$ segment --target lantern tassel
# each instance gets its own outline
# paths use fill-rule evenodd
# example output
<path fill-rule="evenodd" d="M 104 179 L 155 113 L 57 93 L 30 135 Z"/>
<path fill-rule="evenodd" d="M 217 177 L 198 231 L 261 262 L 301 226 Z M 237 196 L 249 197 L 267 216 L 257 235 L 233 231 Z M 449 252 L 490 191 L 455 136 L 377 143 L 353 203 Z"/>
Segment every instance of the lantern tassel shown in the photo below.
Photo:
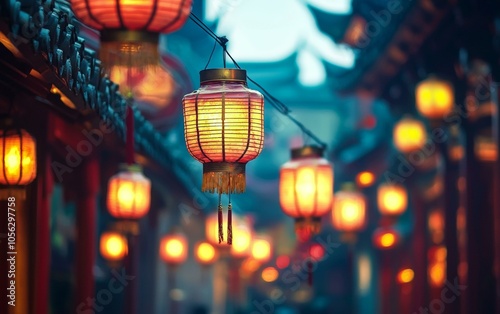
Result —
<path fill-rule="evenodd" d="M 228 209 L 227 226 L 227 242 L 230 246 L 232 243 L 232 206 L 230 202 L 228 205 Z"/>
<path fill-rule="evenodd" d="M 219 244 L 223 242 L 224 241 L 223 226 L 223 217 L 221 199 L 221 194 L 219 194 L 219 198 L 218 213 L 218 238 Z"/>
<path fill-rule="evenodd" d="M 203 172 L 202 188 L 202 192 L 216 193 L 215 192 L 224 194 L 235 193 L 243 193 L 246 187 L 245 174 L 238 174 L 234 175 L 227 172 Z"/>

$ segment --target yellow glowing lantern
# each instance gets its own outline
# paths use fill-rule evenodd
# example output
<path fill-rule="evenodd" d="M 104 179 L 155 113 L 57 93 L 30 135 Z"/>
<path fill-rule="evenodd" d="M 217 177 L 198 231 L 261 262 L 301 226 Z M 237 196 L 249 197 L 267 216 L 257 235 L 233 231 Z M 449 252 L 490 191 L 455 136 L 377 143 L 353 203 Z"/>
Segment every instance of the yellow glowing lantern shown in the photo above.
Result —
<path fill-rule="evenodd" d="M 399 271 L 397 275 L 397 279 L 400 284 L 409 283 L 413 281 L 414 277 L 414 272 L 412 269 L 408 268 L 407 269 L 403 269 Z"/>
<path fill-rule="evenodd" d="M 173 265 L 177 265 L 182 263 L 186 260 L 187 256 L 188 246 L 186 237 L 181 234 L 177 233 L 164 236 L 161 240 L 160 245 L 160 256 L 163 261 L 168 264 Z"/>
<path fill-rule="evenodd" d="M 279 273 L 274 267 L 268 267 L 262 270 L 262 279 L 266 282 L 273 282 L 278 279 Z"/>
<path fill-rule="evenodd" d="M 100 242 L 100 250 L 101 254 L 106 260 L 113 261 L 118 261 L 123 259 L 128 253 L 128 246 L 126 238 L 121 234 L 117 232 L 105 232 L 101 235 Z"/>
<path fill-rule="evenodd" d="M 451 83 L 434 77 L 431 77 L 419 83 L 416 88 L 416 103 L 417 109 L 421 115 L 429 119 L 442 119 L 453 110 L 454 102 L 454 91 Z"/>
<path fill-rule="evenodd" d="M 385 184 L 381 184 L 378 188 L 377 195 L 379 212 L 383 215 L 392 216 L 396 216 L 402 214 L 406 210 L 408 201 L 407 200 L 407 192 L 405 187 L 399 184 L 391 184 L 387 183 Z"/>
<path fill-rule="evenodd" d="M 122 165 L 122 171 L 110 178 L 108 183 L 107 206 L 109 213 L 116 218 L 125 219 L 139 219 L 146 215 L 150 207 L 150 191 L 151 187 L 150 180 L 143 176 L 141 171 L 141 167 L 137 165 Z"/>
<path fill-rule="evenodd" d="M 197 244 L 195 248 L 195 256 L 198 262 L 203 265 L 209 265 L 215 262 L 217 258 L 217 253 L 214 247 L 210 243 L 203 241 Z"/>
<path fill-rule="evenodd" d="M 428 256 L 428 262 L 429 260 L 428 269 L 428 279 L 431 286 L 437 288 L 444 286 L 446 279 L 446 269 L 447 251 L 446 247 L 442 246 L 434 246 L 429 249 Z"/>
<path fill-rule="evenodd" d="M 30 183 L 36 178 L 37 170 L 36 147 L 35 139 L 26 131 L 21 129 L 8 129 L 0 131 L 0 152 L 2 152 L 2 158 L 0 158 L 0 184 L 7 185 L 26 185 Z"/>
<path fill-rule="evenodd" d="M 367 171 L 363 171 L 356 176 L 356 183 L 357 183 L 359 187 L 368 187 L 372 185 L 375 181 L 375 175 L 371 172 Z"/>
<path fill-rule="evenodd" d="M 311 235 L 319 232 L 321 224 L 321 217 L 327 213 L 331 208 L 333 193 L 333 170 L 331 165 L 326 159 L 322 158 L 323 153 L 323 149 L 313 146 L 304 146 L 306 147 L 292 150 L 292 159 L 281 167 L 280 174 L 280 201 L 281 207 L 285 214 L 294 218 L 296 231 L 300 238 L 307 238 Z"/>
<path fill-rule="evenodd" d="M 189 152 L 192 156 L 203 164 L 203 172 L 202 191 L 214 193 L 242 193 L 245 189 L 245 164 L 259 156 L 263 146 L 264 134 L 263 128 L 264 98 L 260 93 L 247 88 L 246 79 L 246 71 L 239 69 L 209 69 L 200 72 L 201 87 L 196 91 L 184 96 L 183 100 L 185 141 Z"/>
<path fill-rule="evenodd" d="M 269 261 L 271 257 L 272 253 L 271 244 L 267 239 L 263 238 L 257 238 L 255 239 L 254 239 L 252 244 L 251 253 L 252 258 L 262 263 L 265 263 Z"/>
<path fill-rule="evenodd" d="M 426 129 L 424 125 L 421 121 L 409 117 L 405 117 L 398 122 L 395 126 L 393 132 L 393 139 L 395 147 L 402 153 L 410 153 L 418 150 L 422 148 L 427 140 Z"/>
<path fill-rule="evenodd" d="M 391 228 L 380 228 L 376 230 L 375 231 L 373 235 L 373 242 L 375 246 L 376 247 L 380 249 L 390 249 L 394 247 L 398 244 L 400 240 L 400 236 L 398 232 L 395 230 Z"/>
<path fill-rule="evenodd" d="M 366 208 L 366 202 L 363 194 L 355 190 L 355 188 L 353 184 L 348 183 L 343 185 L 342 190 L 336 193 L 335 193 L 332 212 L 332 223 L 334 228 L 339 231 L 349 233 L 361 231 L 365 227 L 367 219 Z"/>

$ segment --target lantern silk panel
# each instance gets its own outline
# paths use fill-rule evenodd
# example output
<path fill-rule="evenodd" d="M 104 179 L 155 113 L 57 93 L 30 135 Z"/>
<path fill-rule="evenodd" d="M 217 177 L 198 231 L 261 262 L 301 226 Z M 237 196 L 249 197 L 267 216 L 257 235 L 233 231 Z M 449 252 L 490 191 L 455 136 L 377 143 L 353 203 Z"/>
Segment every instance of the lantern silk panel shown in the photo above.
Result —
<path fill-rule="evenodd" d="M 192 0 L 87 0 L 72 0 L 71 3 L 73 11 L 78 19 L 83 23 L 97 30 L 110 29 L 115 29 L 138 30 L 159 33 L 165 33 L 172 32 L 180 28 L 185 22 L 191 11 Z"/>
<path fill-rule="evenodd" d="M 280 203 L 285 214 L 295 218 L 300 218 L 319 217 L 325 214 L 331 209 L 333 189 L 333 169 L 327 160 L 318 158 L 303 158 L 305 159 L 288 162 L 282 166 L 280 173 Z"/>
<path fill-rule="evenodd" d="M 145 177 L 139 172 L 132 172 L 124 171 L 110 178 L 108 185 L 107 207 L 110 214 L 116 218 L 127 219 L 138 219 L 146 215 L 150 207 L 150 195 L 151 185 L 150 180 Z"/>
<path fill-rule="evenodd" d="M 27 132 L 24 130 L 13 129 L 5 131 L 0 131 L 0 151 L 2 155 L 0 159 L 0 184 L 7 185 L 26 185 L 32 182 L 36 177 L 37 171 L 36 148 L 36 143 L 33 137 Z"/>

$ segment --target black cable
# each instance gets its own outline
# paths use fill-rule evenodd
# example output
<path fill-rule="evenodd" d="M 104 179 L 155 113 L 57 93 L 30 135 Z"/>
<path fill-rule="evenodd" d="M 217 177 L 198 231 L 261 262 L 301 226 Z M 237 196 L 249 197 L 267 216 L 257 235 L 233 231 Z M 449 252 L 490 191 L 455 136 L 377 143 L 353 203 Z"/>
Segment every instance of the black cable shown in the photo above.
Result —
<path fill-rule="evenodd" d="M 212 58 L 214 52 L 217 45 L 217 41 L 214 41 L 214 45 L 208 60 L 206 65 L 204 69 L 206 70 Z"/>
<path fill-rule="evenodd" d="M 274 96 L 263 87 L 247 75 L 247 79 L 259 88 L 262 92 L 264 96 L 268 99 L 270 104 L 279 112 L 290 119 L 293 123 L 297 125 L 301 131 L 315 141 L 322 149 L 326 149 L 327 145 L 318 138 L 313 132 L 308 129 L 300 122 L 297 119 L 290 115 L 292 111 L 282 102 Z M 226 55 L 230 58 L 236 68 L 241 69 L 240 65 L 236 61 L 227 50 L 226 46 L 228 41 L 225 36 L 220 37 L 216 34 L 200 19 L 193 13 L 191 11 L 190 18 L 191 20 L 211 37 L 222 47 L 223 53 L 223 59 L 224 69 L 226 66 Z M 215 44 L 206 67 L 207 68 L 215 49 Z"/>

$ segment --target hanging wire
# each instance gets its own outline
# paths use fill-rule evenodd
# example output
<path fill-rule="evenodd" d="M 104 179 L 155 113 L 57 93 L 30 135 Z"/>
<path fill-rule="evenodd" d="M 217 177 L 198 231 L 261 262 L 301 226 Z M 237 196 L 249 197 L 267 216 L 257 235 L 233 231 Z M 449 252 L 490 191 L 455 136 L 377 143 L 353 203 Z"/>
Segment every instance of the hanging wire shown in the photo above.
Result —
<path fill-rule="evenodd" d="M 311 131 L 304 126 L 304 125 L 291 115 L 291 110 L 282 102 L 270 93 L 263 87 L 247 75 L 248 80 L 260 89 L 271 105 L 279 112 L 290 119 L 300 130 L 310 138 L 314 140 L 322 149 L 326 149 L 327 144 L 322 141 Z M 190 19 L 211 37 L 222 47 L 223 53 L 223 59 L 224 69 L 226 66 L 226 54 L 233 63 L 236 68 L 241 69 L 240 65 L 236 61 L 227 50 L 227 45 L 228 39 L 224 36 L 220 37 L 216 34 L 199 18 L 191 11 Z M 212 50 L 209 61 L 209 63 L 213 53 Z"/>
<path fill-rule="evenodd" d="M 204 69 L 206 70 L 213 56 L 215 49 L 217 46 L 217 41 L 214 41 L 214 45 L 208 60 L 206 65 Z"/>

